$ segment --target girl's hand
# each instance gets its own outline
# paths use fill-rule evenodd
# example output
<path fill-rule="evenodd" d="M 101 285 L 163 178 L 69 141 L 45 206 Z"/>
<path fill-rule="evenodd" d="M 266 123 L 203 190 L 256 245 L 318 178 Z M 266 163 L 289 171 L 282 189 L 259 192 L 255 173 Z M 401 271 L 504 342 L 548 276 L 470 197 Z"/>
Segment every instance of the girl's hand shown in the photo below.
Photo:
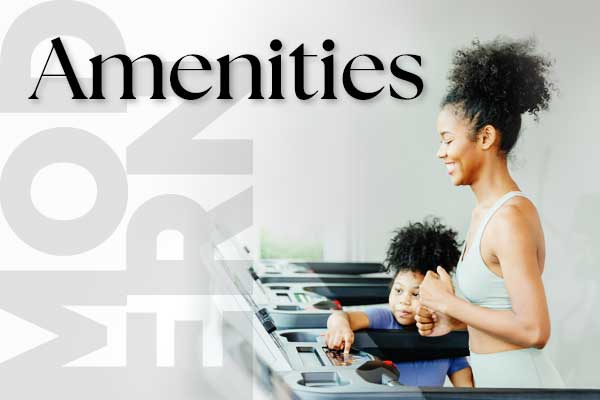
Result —
<path fill-rule="evenodd" d="M 447 305 L 449 299 L 454 296 L 454 290 L 450 276 L 442 267 L 438 266 L 437 269 L 437 274 L 432 271 L 428 271 L 423 281 L 420 286 L 419 291 L 420 302 L 422 306 L 424 306 L 433 311 L 445 313 Z"/>
<path fill-rule="evenodd" d="M 338 350 L 344 350 L 344 354 L 349 354 L 351 347 L 354 342 L 354 333 L 347 324 L 340 324 L 336 326 L 328 329 L 325 335 L 325 340 L 328 348 Z"/>

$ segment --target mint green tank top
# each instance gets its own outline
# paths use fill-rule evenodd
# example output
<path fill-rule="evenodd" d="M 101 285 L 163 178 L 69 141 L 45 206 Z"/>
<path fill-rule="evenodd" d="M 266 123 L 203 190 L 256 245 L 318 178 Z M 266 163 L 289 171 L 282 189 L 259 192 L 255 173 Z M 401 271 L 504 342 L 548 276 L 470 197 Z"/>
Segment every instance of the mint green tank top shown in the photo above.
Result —
<path fill-rule="evenodd" d="M 472 303 L 486 308 L 502 310 L 512 310 L 512 304 L 503 279 L 492 272 L 484 262 L 480 252 L 481 239 L 487 225 L 497 210 L 501 208 L 506 202 L 516 196 L 528 197 L 521 192 L 514 191 L 507 193 L 497 200 L 484 216 L 475 234 L 467 254 L 464 253 L 466 246 L 463 249 L 463 253 L 457 265 L 455 277 L 455 285 L 457 290 L 457 294 Z"/>

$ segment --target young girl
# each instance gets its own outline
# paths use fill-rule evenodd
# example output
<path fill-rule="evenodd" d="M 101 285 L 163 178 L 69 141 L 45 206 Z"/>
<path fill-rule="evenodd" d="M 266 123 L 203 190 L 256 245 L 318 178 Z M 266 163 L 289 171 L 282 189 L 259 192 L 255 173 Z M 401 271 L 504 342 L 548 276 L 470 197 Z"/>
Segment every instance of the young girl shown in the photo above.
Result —
<path fill-rule="evenodd" d="M 386 263 L 397 271 L 392 284 L 389 296 L 389 307 L 368 308 L 364 311 L 336 312 L 328 318 L 326 340 L 328 347 L 349 352 L 354 339 L 353 331 L 367 328 L 378 329 L 402 329 L 409 326 L 414 326 L 416 310 L 419 304 L 419 287 L 426 273 L 441 263 L 451 270 L 456 263 L 460 253 L 455 239 L 456 232 L 443 226 L 437 219 L 420 223 L 412 223 L 397 231 L 388 249 Z M 395 363 L 400 373 L 399 381 L 404 385 L 415 386 L 442 386 L 447 375 L 454 386 L 473 387 L 471 370 L 465 358 L 457 358 Z"/>
<path fill-rule="evenodd" d="M 455 295 L 450 277 L 443 268 L 428 273 L 421 287 L 421 303 L 425 306 L 419 313 L 417 325 L 422 335 L 442 335 L 453 329 L 468 327 L 474 379 L 477 387 L 549 388 L 563 386 L 560 376 L 542 350 L 550 335 L 550 322 L 542 278 L 545 260 L 545 241 L 538 213 L 530 199 L 522 193 L 508 171 L 507 159 L 518 138 L 521 125 L 521 114 L 527 112 L 533 114 L 548 107 L 552 87 L 546 76 L 551 62 L 535 53 L 533 41 L 513 41 L 498 39 L 486 44 L 474 42 L 472 47 L 457 52 L 450 76 L 451 85 L 438 118 L 438 129 L 441 141 L 437 156 L 444 163 L 453 185 L 469 185 L 477 200 L 463 252 L 457 267 L 456 282 L 461 297 Z"/>

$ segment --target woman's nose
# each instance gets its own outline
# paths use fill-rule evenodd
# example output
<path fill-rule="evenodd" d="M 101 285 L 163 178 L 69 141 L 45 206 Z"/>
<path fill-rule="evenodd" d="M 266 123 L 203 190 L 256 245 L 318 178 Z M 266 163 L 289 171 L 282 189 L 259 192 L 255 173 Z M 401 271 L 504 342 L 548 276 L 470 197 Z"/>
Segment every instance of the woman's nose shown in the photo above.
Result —
<path fill-rule="evenodd" d="M 436 154 L 437 157 L 440 158 L 444 158 L 446 155 L 446 151 L 444 143 L 441 143 Z"/>

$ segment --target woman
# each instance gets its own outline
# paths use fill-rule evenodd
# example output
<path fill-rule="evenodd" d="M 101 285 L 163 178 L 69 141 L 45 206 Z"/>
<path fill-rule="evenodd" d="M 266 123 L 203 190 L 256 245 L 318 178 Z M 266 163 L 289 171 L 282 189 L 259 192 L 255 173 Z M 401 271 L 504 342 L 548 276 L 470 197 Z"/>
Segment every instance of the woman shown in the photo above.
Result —
<path fill-rule="evenodd" d="M 442 335 L 454 329 L 468 328 L 475 387 L 563 387 L 562 380 L 542 350 L 550 337 L 550 322 L 542 279 L 545 257 L 544 235 L 535 206 L 520 190 L 508 171 L 507 159 L 519 136 L 522 114 L 528 112 L 537 117 L 537 111 L 547 109 L 553 87 L 546 77 L 551 62 L 534 53 L 534 42 L 497 39 L 484 45 L 476 40 L 471 47 L 457 52 L 450 75 L 450 90 L 443 101 L 437 124 L 442 143 L 436 156 L 444 163 L 454 185 L 469 185 L 475 195 L 476 203 L 464 248 L 458 264 L 455 279 L 458 296 L 454 292 L 450 276 L 441 268 L 428 273 L 420 288 L 421 307 L 416 324 L 424 337 Z"/>

